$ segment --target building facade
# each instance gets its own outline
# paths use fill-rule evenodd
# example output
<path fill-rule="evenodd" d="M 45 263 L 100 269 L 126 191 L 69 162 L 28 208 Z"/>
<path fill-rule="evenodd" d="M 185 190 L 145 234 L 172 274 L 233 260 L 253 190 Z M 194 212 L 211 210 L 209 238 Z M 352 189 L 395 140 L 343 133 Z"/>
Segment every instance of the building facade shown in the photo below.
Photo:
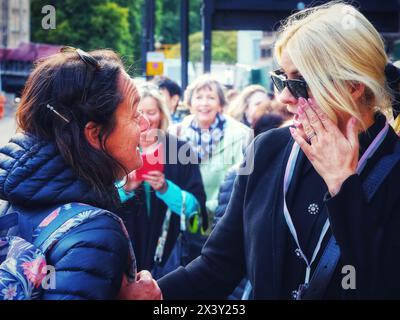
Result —
<path fill-rule="evenodd" d="M 0 48 L 14 48 L 18 47 L 21 42 L 30 42 L 30 0 L 0 0 Z"/>

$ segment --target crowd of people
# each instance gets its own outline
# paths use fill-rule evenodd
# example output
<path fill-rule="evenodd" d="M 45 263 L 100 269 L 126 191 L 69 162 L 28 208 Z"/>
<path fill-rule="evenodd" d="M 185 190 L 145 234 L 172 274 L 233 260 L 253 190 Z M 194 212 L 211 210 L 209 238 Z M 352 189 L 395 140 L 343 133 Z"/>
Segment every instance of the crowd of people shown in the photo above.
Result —
<path fill-rule="evenodd" d="M 139 83 L 130 78 L 117 54 L 109 50 L 84 51 L 69 47 L 39 62 L 29 76 L 16 115 L 19 131 L 0 151 L 0 226 L 2 251 L 14 252 L 34 245 L 32 261 L 19 257 L 23 271 L 7 269 L 11 262 L 9 255 L 0 260 L 0 279 L 8 271 L 8 281 L 0 281 L 0 298 L 21 299 L 29 295 L 17 286 L 22 277 L 33 291 L 45 275 L 40 267 L 26 272 L 41 251 L 46 264 L 54 267 L 57 286 L 41 292 L 40 299 L 305 299 L 400 298 L 398 239 L 400 190 L 397 186 L 400 176 L 400 154 L 396 96 L 400 80 L 400 70 L 389 61 L 381 36 L 364 16 L 350 5 L 335 2 L 300 11 L 288 18 L 279 32 L 275 47 L 278 69 L 270 72 L 273 88 L 251 85 L 233 94 L 209 74 L 202 75 L 190 84 L 184 93 L 176 82 L 165 77 Z M 342 266 L 353 266 L 357 273 L 357 286 L 352 291 L 342 288 Z M 357 23 L 355 28 L 342 28 L 343 12 L 350 12 Z M 4 218 L 17 214 L 13 225 Z M 250 162 L 251 171 L 242 172 Z"/>

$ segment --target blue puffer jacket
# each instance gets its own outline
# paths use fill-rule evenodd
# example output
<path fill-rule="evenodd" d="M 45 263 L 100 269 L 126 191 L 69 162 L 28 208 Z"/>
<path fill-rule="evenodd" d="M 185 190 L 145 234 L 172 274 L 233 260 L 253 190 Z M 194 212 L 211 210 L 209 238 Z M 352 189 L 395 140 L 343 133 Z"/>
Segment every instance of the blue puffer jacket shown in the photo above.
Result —
<path fill-rule="evenodd" d="M 213 227 L 213 229 L 216 225 L 224 215 L 226 210 L 234 187 L 234 183 L 237 176 L 238 168 L 233 166 L 227 173 L 223 182 L 220 187 L 218 197 L 218 205 L 215 212 Z M 239 284 L 234 290 L 227 298 L 229 300 L 241 300 L 243 295 L 245 286 L 248 279 L 243 279 Z"/>
<path fill-rule="evenodd" d="M 214 217 L 213 228 L 215 227 L 215 226 L 223 216 L 224 215 L 231 196 L 234 184 L 238 169 L 234 167 L 229 170 L 228 171 L 225 177 L 223 182 L 220 187 L 218 197 L 218 205 L 215 211 Z"/>
<path fill-rule="evenodd" d="M 114 299 L 118 293 L 121 284 L 123 272 L 127 269 L 128 257 L 128 240 L 124 234 L 120 225 L 110 217 L 104 215 L 94 218 L 84 223 L 67 233 L 47 254 L 47 263 L 55 267 L 56 273 L 56 289 L 45 290 L 44 299 Z M 45 209 L 50 206 L 72 202 L 81 202 L 105 209 L 102 199 L 98 199 L 87 184 L 76 177 L 71 168 L 67 166 L 53 144 L 39 140 L 28 134 L 18 134 L 7 144 L 0 148 L 0 199 L 7 201 L 13 205 L 20 206 L 29 209 Z M 39 224 L 45 216 L 38 213 L 30 218 L 33 227 Z"/>

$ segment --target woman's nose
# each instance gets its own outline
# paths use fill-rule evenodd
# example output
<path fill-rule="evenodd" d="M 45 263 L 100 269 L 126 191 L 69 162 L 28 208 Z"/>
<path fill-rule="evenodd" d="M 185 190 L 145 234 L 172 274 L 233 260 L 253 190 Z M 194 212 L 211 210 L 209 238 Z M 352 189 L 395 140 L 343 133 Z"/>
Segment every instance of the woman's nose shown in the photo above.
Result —
<path fill-rule="evenodd" d="M 286 104 L 293 105 L 297 104 L 298 100 L 296 97 L 295 98 L 286 86 L 278 95 L 277 98 L 282 104 Z"/>
<path fill-rule="evenodd" d="M 150 122 L 147 117 L 143 114 L 141 114 L 140 123 L 140 131 L 141 133 L 147 131 L 150 127 Z"/>
<path fill-rule="evenodd" d="M 202 106 L 208 105 L 209 101 L 210 100 L 206 98 L 203 98 L 199 99 L 199 105 Z"/>

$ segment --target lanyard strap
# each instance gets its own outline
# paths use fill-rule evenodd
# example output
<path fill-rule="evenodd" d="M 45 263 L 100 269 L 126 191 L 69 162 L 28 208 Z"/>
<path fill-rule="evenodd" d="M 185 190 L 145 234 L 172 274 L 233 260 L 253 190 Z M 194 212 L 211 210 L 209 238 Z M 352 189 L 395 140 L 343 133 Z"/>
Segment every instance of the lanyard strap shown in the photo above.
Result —
<path fill-rule="evenodd" d="M 283 214 L 289 229 L 297 245 L 299 254 L 306 264 L 305 284 L 309 283 L 311 271 L 311 267 L 316 258 L 321 247 L 322 242 L 330 226 L 329 218 L 328 217 L 323 227 L 318 241 L 312 256 L 311 261 L 308 260 L 303 251 L 299 243 L 296 230 L 287 207 L 286 196 L 290 183 L 292 179 L 297 158 L 301 147 L 295 142 L 293 145 L 288 161 L 285 171 L 283 187 L 284 200 L 283 207 Z M 360 174 L 364 168 L 368 159 L 374 154 L 385 138 L 390 126 L 387 121 L 384 127 L 375 138 L 364 153 L 360 159 L 357 168 L 357 174 Z"/>

